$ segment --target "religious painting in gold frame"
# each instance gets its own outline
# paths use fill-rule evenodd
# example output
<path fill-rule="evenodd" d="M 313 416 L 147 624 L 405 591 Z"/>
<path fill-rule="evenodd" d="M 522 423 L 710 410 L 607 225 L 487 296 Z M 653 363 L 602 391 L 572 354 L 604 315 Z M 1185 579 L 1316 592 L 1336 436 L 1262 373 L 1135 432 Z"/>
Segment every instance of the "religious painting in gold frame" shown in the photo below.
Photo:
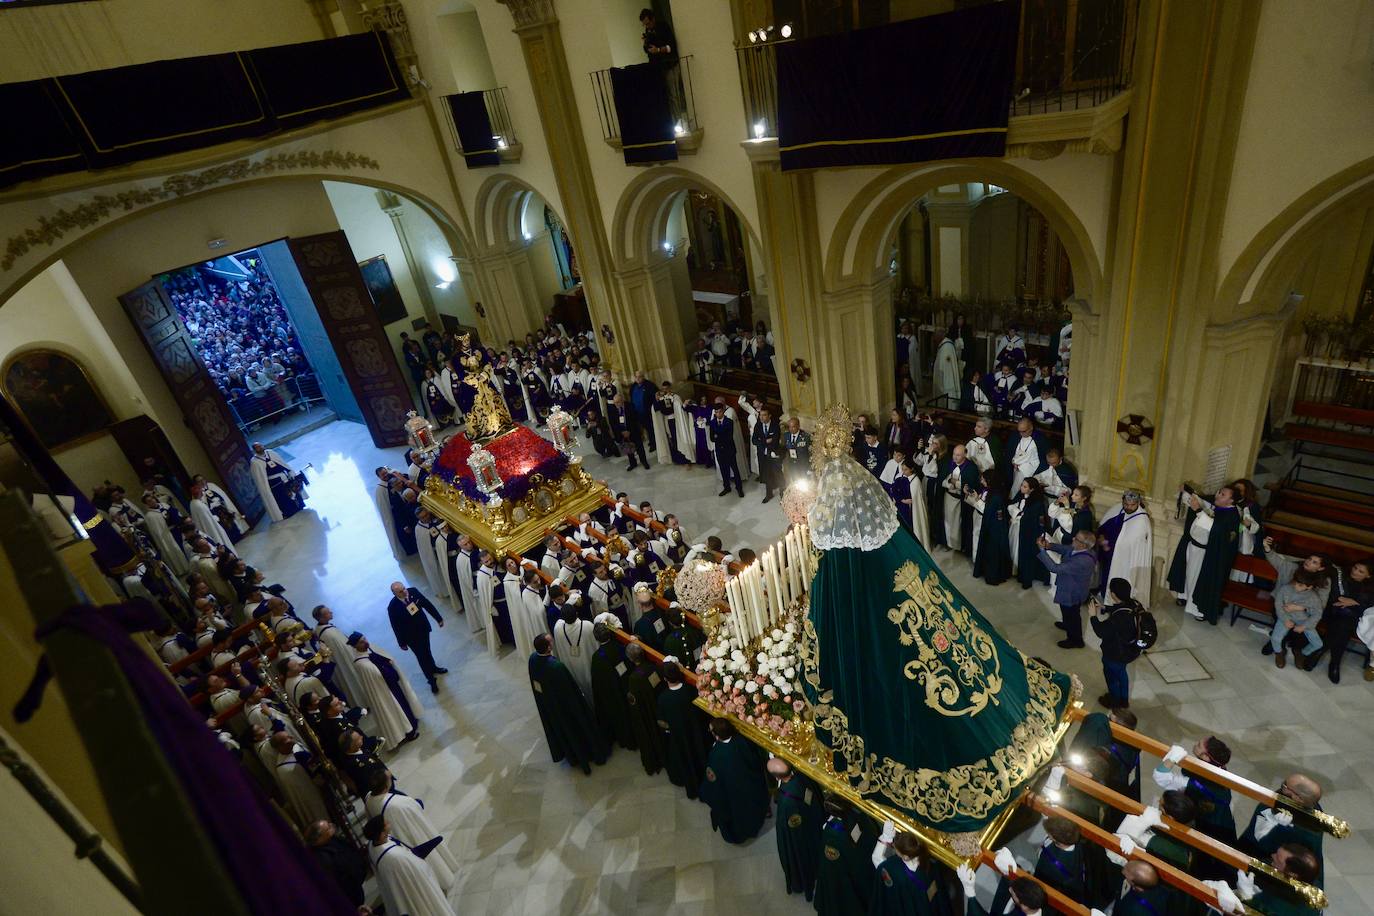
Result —
<path fill-rule="evenodd" d="M 56 451 L 94 439 L 117 421 L 82 364 L 69 354 L 46 348 L 31 348 L 14 353 L 0 369 L 0 391 L 15 407 L 46 449 Z"/>

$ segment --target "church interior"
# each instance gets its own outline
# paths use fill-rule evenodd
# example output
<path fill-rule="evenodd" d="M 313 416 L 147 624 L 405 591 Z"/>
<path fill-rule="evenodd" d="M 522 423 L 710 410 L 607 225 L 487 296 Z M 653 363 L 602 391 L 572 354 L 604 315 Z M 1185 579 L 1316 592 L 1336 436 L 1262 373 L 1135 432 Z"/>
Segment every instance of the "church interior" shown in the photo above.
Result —
<path fill-rule="evenodd" d="M 0 98 L 12 121 L 0 151 L 0 792 L 12 829 L 0 836 L 4 912 L 126 914 L 913 914 L 919 916 L 1361 915 L 1374 903 L 1374 657 L 1374 3 L 1358 0 L 0 0 Z"/>

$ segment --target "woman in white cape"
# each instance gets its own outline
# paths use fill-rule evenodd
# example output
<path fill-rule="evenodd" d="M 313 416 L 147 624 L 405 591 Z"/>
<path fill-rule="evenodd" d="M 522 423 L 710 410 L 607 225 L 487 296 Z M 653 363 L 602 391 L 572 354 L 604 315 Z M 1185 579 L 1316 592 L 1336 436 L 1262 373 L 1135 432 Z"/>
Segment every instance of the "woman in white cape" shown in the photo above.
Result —
<path fill-rule="evenodd" d="M 695 447 L 695 429 L 692 419 L 685 409 L 680 396 L 671 394 L 672 416 L 666 416 L 655 407 L 651 412 L 657 457 L 660 464 L 673 464 L 669 422 L 675 433 L 679 453 L 693 463 Z"/>

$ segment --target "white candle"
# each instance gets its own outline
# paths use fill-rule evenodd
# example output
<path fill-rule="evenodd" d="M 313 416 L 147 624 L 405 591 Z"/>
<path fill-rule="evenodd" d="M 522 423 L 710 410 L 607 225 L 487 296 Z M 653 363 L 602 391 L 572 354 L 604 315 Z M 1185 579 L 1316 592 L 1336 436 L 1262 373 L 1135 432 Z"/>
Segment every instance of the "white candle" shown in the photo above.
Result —
<path fill-rule="evenodd" d="M 769 549 L 769 567 L 771 605 L 770 626 L 780 620 L 783 612 L 785 596 L 782 580 L 782 572 L 779 566 L 780 554 L 776 549 Z"/>

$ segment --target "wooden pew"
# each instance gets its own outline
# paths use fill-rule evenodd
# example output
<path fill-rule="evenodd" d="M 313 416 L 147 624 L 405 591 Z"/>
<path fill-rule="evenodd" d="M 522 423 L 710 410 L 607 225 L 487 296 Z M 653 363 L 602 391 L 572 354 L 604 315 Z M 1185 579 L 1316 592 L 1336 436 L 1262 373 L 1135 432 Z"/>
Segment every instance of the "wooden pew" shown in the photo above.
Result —
<path fill-rule="evenodd" d="M 1342 424 L 1353 427 L 1361 427 L 1374 430 L 1374 410 L 1364 409 L 1332 404 L 1299 400 L 1292 404 L 1292 415 L 1304 418 Z"/>
<path fill-rule="evenodd" d="M 1306 444 L 1317 444 L 1365 452 L 1374 452 L 1374 435 L 1365 434 L 1306 424 L 1289 423 L 1284 426 L 1284 437 L 1295 443 L 1294 455 L 1301 454 Z"/>
<path fill-rule="evenodd" d="M 942 426 L 951 446 L 965 443 L 972 437 L 975 423 L 980 419 L 991 419 L 981 415 L 940 408 L 935 408 L 928 411 Z M 1016 421 L 1001 419 L 992 419 L 992 434 L 999 439 L 1005 450 L 1019 435 Z M 1044 435 L 1047 448 L 1055 448 L 1064 452 L 1065 436 L 1063 429 L 1053 429 L 1037 423 L 1035 428 Z M 997 455 L 998 462 L 1002 461 L 1005 456 Z"/>
<path fill-rule="evenodd" d="M 1275 619 L 1274 601 L 1271 595 L 1252 584 L 1228 580 L 1222 590 L 1222 599 L 1233 608 L 1229 622 L 1233 626 L 1238 618 L 1246 611 L 1258 616 L 1249 618 L 1261 623 L 1272 624 Z M 1273 582 L 1278 576 L 1276 569 L 1264 559 L 1248 555 L 1237 555 L 1232 568 L 1255 577 Z"/>
<path fill-rule="evenodd" d="M 1296 480 L 1286 484 L 1272 484 L 1268 487 L 1272 490 L 1289 490 L 1301 493 L 1326 497 L 1347 503 L 1374 507 L 1374 495 L 1352 490 L 1325 485 L 1307 481 Z"/>
<path fill-rule="evenodd" d="M 1308 517 L 1364 529 L 1374 529 L 1374 505 L 1362 502 L 1354 502 L 1317 493 L 1310 493 L 1290 488 L 1281 488 L 1274 492 L 1267 508 L 1269 515 L 1281 510 L 1301 517 Z"/>

